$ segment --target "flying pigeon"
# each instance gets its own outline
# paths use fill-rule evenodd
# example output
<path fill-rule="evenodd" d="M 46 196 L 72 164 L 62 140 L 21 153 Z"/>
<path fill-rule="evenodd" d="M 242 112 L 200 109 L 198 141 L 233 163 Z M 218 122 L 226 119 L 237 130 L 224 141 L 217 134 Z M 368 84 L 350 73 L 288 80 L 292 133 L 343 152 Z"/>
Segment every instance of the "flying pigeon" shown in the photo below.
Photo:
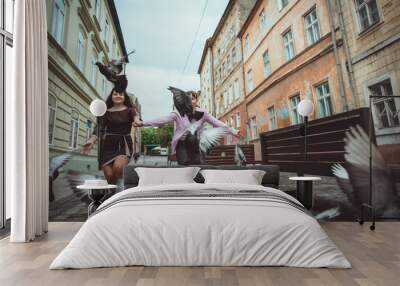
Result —
<path fill-rule="evenodd" d="M 54 180 L 56 180 L 59 175 L 59 169 L 63 166 L 69 161 L 72 156 L 70 153 L 63 153 L 63 154 L 51 157 L 49 160 L 49 200 L 52 201 L 54 200 L 53 184 Z"/>
<path fill-rule="evenodd" d="M 120 69 L 119 65 L 115 66 L 112 66 L 111 63 L 107 66 L 99 62 L 94 63 L 98 66 L 100 73 L 102 73 L 106 78 L 106 79 L 114 84 L 114 87 L 117 92 L 120 92 L 124 91 L 127 87 L 128 83 L 127 78 L 125 74 L 117 74 L 116 72 L 120 70 Z M 122 72 L 122 67 L 121 70 Z"/>
<path fill-rule="evenodd" d="M 193 110 L 192 103 L 192 99 L 191 92 L 186 92 L 180 89 L 173 87 L 169 87 L 168 90 L 172 92 L 173 96 L 174 105 L 177 110 L 182 117 L 186 115 L 189 119 L 190 120 L 194 119 L 197 120 L 201 119 L 204 114 L 204 112 Z"/>
<path fill-rule="evenodd" d="M 189 94 L 182 90 L 174 87 L 169 87 L 168 90 L 172 92 L 174 105 L 178 111 L 181 116 L 193 114 L 193 109 L 191 100 L 191 96 Z"/>
<path fill-rule="evenodd" d="M 114 87 L 117 92 L 121 92 L 126 90 L 128 83 L 127 77 L 126 76 L 123 72 L 125 66 L 128 61 L 128 56 L 134 52 L 134 50 L 125 56 L 119 59 L 112 59 L 109 63 L 108 65 L 104 65 L 104 64 L 100 62 L 96 62 L 95 64 L 99 69 L 100 73 L 102 73 L 106 78 L 106 79 L 114 84 Z"/>
<path fill-rule="evenodd" d="M 198 122 L 193 120 L 192 122 L 184 133 L 183 137 L 187 136 L 189 133 L 193 135 L 197 136 L 199 143 L 199 150 L 201 155 L 200 158 L 205 158 L 205 155 L 209 153 L 210 150 L 220 143 L 221 140 L 226 136 L 230 134 L 230 129 L 226 126 L 206 129 L 201 132 L 197 132 L 200 126 Z"/>
<path fill-rule="evenodd" d="M 70 153 L 63 153 L 63 154 L 51 157 L 50 159 L 49 168 L 49 177 L 51 177 L 53 181 L 57 178 L 59 173 L 58 170 L 68 162 L 72 156 Z"/>
<path fill-rule="evenodd" d="M 332 168 L 332 172 L 336 177 L 338 184 L 345 192 L 351 201 L 357 205 L 368 202 L 369 198 L 369 172 L 370 168 L 369 163 L 369 145 L 370 147 L 369 137 L 361 127 L 357 125 L 356 128 L 351 127 L 349 132 L 346 133 L 345 144 L 345 155 L 346 165 L 335 164 Z M 376 216 L 400 215 L 400 197 L 396 189 L 396 185 L 393 171 L 386 163 L 383 157 L 375 145 L 372 143 L 372 177 L 373 203 L 375 208 Z"/>

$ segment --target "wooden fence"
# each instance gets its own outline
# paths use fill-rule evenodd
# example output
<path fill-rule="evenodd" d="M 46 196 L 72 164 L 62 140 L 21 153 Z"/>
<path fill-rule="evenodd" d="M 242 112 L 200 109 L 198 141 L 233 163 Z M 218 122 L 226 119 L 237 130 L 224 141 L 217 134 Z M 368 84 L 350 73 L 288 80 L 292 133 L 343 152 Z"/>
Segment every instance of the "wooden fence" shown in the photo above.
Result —
<path fill-rule="evenodd" d="M 303 124 L 296 125 L 267 132 L 260 133 L 262 160 L 264 164 L 276 164 L 280 166 L 281 171 L 320 175 L 332 176 L 331 169 L 332 164 L 337 163 L 344 163 L 344 140 L 345 134 L 351 126 L 361 125 L 368 134 L 369 126 L 369 108 L 362 108 L 338 114 L 325 118 L 313 120 L 308 123 L 307 134 L 307 160 L 305 159 L 304 148 L 304 136 L 300 135 Z M 375 143 L 375 137 L 373 133 L 373 140 Z"/>
<path fill-rule="evenodd" d="M 206 157 L 206 165 L 234 165 L 236 164 L 234 160 L 235 152 L 235 145 L 219 145 L 212 149 L 212 151 Z M 242 149 L 245 156 L 248 164 L 254 164 L 255 162 L 254 145 L 247 144 L 238 146 Z"/>

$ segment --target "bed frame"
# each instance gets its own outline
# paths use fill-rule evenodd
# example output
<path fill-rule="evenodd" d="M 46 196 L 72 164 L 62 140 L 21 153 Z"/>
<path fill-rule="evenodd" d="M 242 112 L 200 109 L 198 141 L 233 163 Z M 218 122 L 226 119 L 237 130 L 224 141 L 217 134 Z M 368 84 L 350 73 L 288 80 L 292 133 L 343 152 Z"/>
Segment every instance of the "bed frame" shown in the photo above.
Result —
<path fill-rule="evenodd" d="M 279 181 L 280 169 L 278 165 L 259 165 L 247 166 L 225 165 L 221 166 L 203 165 L 196 165 L 203 170 L 206 169 L 234 170 L 250 170 L 248 169 L 262 170 L 267 171 L 262 180 L 262 185 L 268 187 L 279 188 Z M 185 166 L 161 166 L 139 165 L 127 165 L 124 169 L 123 177 L 124 189 L 135 187 L 138 185 L 139 179 L 138 175 L 135 170 L 136 167 L 161 168 L 181 168 Z M 194 180 L 198 183 L 204 183 L 204 179 L 202 175 L 198 173 Z"/>

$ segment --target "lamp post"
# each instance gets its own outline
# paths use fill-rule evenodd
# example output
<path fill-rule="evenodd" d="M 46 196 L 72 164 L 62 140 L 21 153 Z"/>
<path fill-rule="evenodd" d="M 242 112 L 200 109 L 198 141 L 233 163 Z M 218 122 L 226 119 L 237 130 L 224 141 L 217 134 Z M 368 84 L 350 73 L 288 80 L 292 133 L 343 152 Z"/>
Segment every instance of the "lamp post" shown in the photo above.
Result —
<path fill-rule="evenodd" d="M 305 162 L 309 161 L 308 160 L 307 147 L 307 130 L 308 118 L 314 111 L 314 105 L 312 101 L 308 99 L 304 99 L 299 102 L 299 103 L 297 107 L 297 111 L 303 118 L 304 116 L 304 152 Z"/>
<path fill-rule="evenodd" d="M 91 113 L 95 116 L 96 116 L 96 120 L 97 124 L 96 123 L 98 142 L 97 154 L 98 160 L 98 168 L 100 171 L 100 153 L 101 149 L 100 130 L 100 117 L 104 115 L 106 113 L 107 109 L 106 103 L 102 100 L 98 99 L 96 99 L 91 102 L 89 109 Z"/>

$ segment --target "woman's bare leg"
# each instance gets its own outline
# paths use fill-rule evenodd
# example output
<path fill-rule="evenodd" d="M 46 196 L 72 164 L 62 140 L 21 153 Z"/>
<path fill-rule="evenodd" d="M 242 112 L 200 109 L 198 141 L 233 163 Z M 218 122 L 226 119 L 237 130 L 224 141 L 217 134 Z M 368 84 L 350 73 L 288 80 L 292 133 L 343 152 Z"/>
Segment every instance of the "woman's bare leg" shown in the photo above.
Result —
<path fill-rule="evenodd" d="M 121 178 L 123 177 L 123 171 L 124 167 L 128 164 L 128 157 L 124 155 L 119 155 L 114 161 L 112 169 L 113 171 L 113 175 L 116 181 Z"/>
<path fill-rule="evenodd" d="M 109 164 L 102 167 L 104 174 L 104 175 L 106 179 L 109 184 L 115 184 L 116 181 L 113 170 L 113 164 Z"/>

